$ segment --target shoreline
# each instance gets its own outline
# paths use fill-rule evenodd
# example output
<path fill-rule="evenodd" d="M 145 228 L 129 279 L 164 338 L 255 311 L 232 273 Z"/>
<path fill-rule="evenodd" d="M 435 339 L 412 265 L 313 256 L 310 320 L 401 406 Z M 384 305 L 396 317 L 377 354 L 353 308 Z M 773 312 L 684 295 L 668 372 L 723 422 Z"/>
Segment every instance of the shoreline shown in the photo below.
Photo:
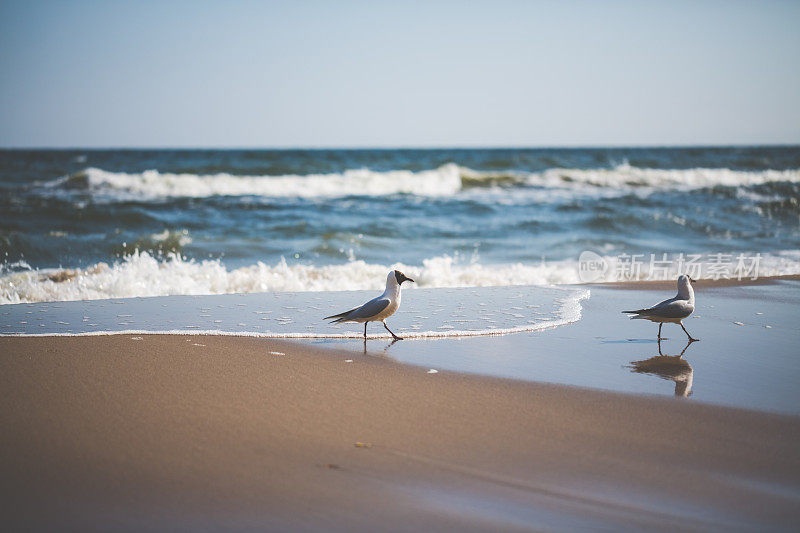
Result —
<path fill-rule="evenodd" d="M 0 311 L 0 326 L 14 332 L 16 322 L 32 333 L 51 323 L 62 335 L 36 334 L 30 338 L 60 340 L 75 337 L 99 339 L 120 336 L 136 337 L 169 333 L 177 337 L 196 336 L 263 340 L 292 339 L 308 346 L 345 350 L 353 356 L 369 354 L 435 369 L 636 394 L 684 397 L 684 401 L 703 402 L 800 416 L 800 374 L 794 361 L 798 334 L 792 318 L 800 301 L 800 280 L 782 279 L 763 284 L 736 286 L 699 286 L 697 308 L 685 327 L 704 341 L 688 345 L 678 326 L 666 325 L 664 342 L 655 342 L 656 326 L 644 321 L 631 321 L 619 311 L 651 304 L 674 294 L 674 288 L 646 286 L 626 288 L 593 285 L 579 290 L 528 287 L 419 290 L 406 293 L 402 309 L 388 321 L 393 329 L 407 340 L 393 343 L 383 329 L 373 325 L 365 344 L 360 329 L 351 325 L 331 326 L 318 319 L 373 295 L 368 292 L 200 296 L 48 304 L 27 304 Z M 85 324 L 101 331 L 75 335 L 66 328 L 81 329 Z M 577 300 L 574 308 L 564 303 L 580 295 L 580 291 L 590 291 L 590 298 Z M 509 328 L 527 323 L 521 333 L 503 334 Z M 478 331 L 469 336 L 460 332 L 471 328 Z M 188 329 L 174 329 L 179 324 Z"/>
<path fill-rule="evenodd" d="M 209 345 L 202 342 L 223 343 L 235 348 L 239 341 L 266 343 L 253 350 L 260 350 L 261 355 L 282 356 L 292 353 L 354 363 L 360 358 L 359 362 L 379 362 L 395 366 L 404 371 L 412 373 L 455 375 L 465 379 L 487 380 L 526 386 L 561 389 L 567 395 L 569 391 L 613 396 L 633 401 L 648 400 L 669 403 L 688 403 L 708 408 L 738 411 L 761 415 L 784 417 L 800 420 L 800 414 L 796 414 L 734 405 L 718 404 L 700 401 L 679 402 L 670 395 L 619 391 L 576 384 L 533 380 L 524 378 L 457 370 L 436 368 L 419 361 L 411 362 L 396 358 L 384 351 L 371 349 L 358 352 L 346 347 L 331 344 L 340 341 L 352 341 L 352 338 L 324 338 L 302 337 L 292 338 L 251 336 L 236 334 L 224 334 L 197 332 L 132 332 L 114 332 L 110 333 L 28 336 L 18 335 L 0 335 L 0 347 L 6 349 L 4 341 L 9 341 L 7 351 L 20 351 L 15 341 L 44 341 L 48 347 L 39 350 L 43 352 L 53 352 L 51 341 L 66 339 L 85 340 L 89 342 L 101 342 L 105 339 L 114 345 L 151 341 L 157 344 L 182 340 L 188 347 L 203 348 Z M 422 338 L 414 340 L 423 341 L 449 340 L 446 338 Z M 138 351 L 134 345 L 125 350 L 132 352 Z M 378 342 L 384 338 L 367 338 Z M 497 337 L 516 334 L 512 334 L 497 334 Z M 633 373 L 636 367 L 629 367 Z M 488 340 L 493 335 L 485 335 Z M 397 343 L 390 341 L 390 346 Z M 138 354 L 128 353 L 133 356 Z"/>

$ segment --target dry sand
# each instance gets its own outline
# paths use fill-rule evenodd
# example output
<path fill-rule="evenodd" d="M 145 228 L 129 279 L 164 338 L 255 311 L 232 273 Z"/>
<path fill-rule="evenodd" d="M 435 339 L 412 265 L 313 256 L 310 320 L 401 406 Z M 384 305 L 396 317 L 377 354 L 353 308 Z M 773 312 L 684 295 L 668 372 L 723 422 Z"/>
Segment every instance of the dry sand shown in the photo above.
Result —
<path fill-rule="evenodd" d="M 800 418 L 654 398 L 443 372 L 434 374 L 386 359 L 318 349 L 303 344 L 248 338 L 120 335 L 106 337 L 0 338 L 0 381 L 2 388 L 0 455 L 2 514 L 6 530 L 370 530 L 558 530 L 588 528 L 667 530 L 795 529 L 800 520 Z"/>

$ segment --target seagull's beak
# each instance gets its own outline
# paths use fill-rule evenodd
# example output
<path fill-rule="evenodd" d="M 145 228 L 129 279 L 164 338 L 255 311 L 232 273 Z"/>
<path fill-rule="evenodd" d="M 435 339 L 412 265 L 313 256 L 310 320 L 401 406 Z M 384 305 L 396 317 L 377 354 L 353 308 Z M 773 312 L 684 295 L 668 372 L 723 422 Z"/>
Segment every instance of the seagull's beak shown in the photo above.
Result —
<path fill-rule="evenodd" d="M 414 282 L 414 280 L 408 277 L 404 274 L 400 272 L 398 272 L 398 280 L 399 284 L 401 284 L 406 281 Z"/>
<path fill-rule="evenodd" d="M 697 281 L 691 278 L 692 277 L 687 276 L 687 277 L 691 283 L 695 283 Z"/>

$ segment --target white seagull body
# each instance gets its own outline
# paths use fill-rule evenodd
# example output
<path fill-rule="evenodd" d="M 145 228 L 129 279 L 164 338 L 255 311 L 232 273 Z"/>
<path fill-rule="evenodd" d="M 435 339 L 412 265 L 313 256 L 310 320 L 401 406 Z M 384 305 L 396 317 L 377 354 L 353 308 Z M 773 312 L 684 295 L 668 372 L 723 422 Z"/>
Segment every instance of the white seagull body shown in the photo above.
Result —
<path fill-rule="evenodd" d="M 632 311 L 623 311 L 623 313 L 633 314 L 630 319 L 644 319 L 659 323 L 658 339 L 661 340 L 661 329 L 664 323 L 666 322 L 679 324 L 687 335 L 690 341 L 695 341 L 700 339 L 693 339 L 681 322 L 693 313 L 695 304 L 695 300 L 694 291 L 692 285 L 693 280 L 688 275 L 681 275 L 678 279 L 678 294 L 672 298 L 661 302 L 651 307 Z"/>
<path fill-rule="evenodd" d="M 388 274 L 385 291 L 379 296 L 369 301 L 361 306 L 339 314 L 325 317 L 325 319 L 333 319 L 332 324 L 347 322 L 353 322 L 364 323 L 364 339 L 366 340 L 367 323 L 371 321 L 380 321 L 395 340 L 403 339 L 394 334 L 385 323 L 385 319 L 395 313 L 401 302 L 401 284 L 405 281 L 415 281 L 407 277 L 402 272 L 394 270 Z"/>

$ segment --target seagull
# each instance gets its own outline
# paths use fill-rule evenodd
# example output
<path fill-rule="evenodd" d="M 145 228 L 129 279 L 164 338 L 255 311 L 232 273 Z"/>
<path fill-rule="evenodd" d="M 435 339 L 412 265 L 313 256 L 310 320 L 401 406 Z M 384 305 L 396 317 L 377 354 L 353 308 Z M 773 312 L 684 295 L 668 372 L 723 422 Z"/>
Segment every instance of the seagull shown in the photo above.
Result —
<path fill-rule="evenodd" d="M 655 322 L 659 322 L 658 339 L 661 340 L 661 329 L 664 322 L 678 323 L 687 335 L 691 343 L 698 340 L 692 337 L 683 325 L 681 321 L 693 313 L 695 301 L 694 292 L 691 283 L 695 282 L 688 275 L 680 275 L 677 280 L 678 290 L 678 294 L 673 298 L 661 302 L 651 307 L 632 311 L 623 311 L 623 313 L 633 314 L 630 319 L 646 319 Z"/>
<path fill-rule="evenodd" d="M 400 270 L 393 270 L 388 274 L 385 291 L 379 296 L 358 307 L 342 313 L 326 317 L 325 320 L 333 319 L 332 324 L 336 324 L 344 322 L 364 322 L 364 338 L 366 342 L 367 323 L 371 321 L 381 321 L 386 329 L 393 336 L 394 340 L 403 340 L 390 330 L 384 320 L 392 315 L 399 307 L 401 300 L 401 286 L 404 281 L 414 282 L 414 280 L 405 276 Z"/>

